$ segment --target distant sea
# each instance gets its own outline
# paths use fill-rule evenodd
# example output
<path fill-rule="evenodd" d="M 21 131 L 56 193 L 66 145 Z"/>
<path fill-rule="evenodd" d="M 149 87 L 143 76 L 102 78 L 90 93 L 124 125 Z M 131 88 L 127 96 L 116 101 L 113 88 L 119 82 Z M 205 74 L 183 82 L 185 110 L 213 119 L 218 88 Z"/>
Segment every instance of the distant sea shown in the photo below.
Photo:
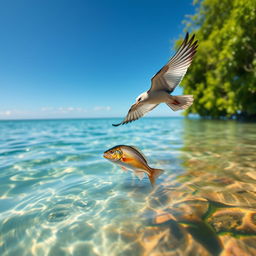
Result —
<path fill-rule="evenodd" d="M 112 127 L 111 123 L 116 123 L 122 119 L 37 120 L 17 121 L 0 121 L 0 255 L 62 255 L 108 255 L 165 255 L 160 253 L 184 251 L 190 246 L 190 252 L 197 251 L 215 253 L 210 243 L 188 232 L 173 209 L 178 209 L 173 202 L 173 198 L 185 201 L 199 200 L 199 208 L 204 209 L 200 202 L 206 202 L 208 207 L 214 201 L 219 213 L 219 205 L 255 210 L 252 198 L 237 199 L 235 205 L 225 195 L 233 193 L 230 184 L 250 193 L 256 182 L 256 124 L 239 123 L 232 121 L 191 120 L 183 118 L 145 118 L 133 123 L 119 127 Z M 141 181 L 130 172 L 125 172 L 102 157 L 104 151 L 118 144 L 134 145 L 144 153 L 151 167 L 164 169 L 165 173 L 157 180 L 157 185 L 153 190 L 147 177 Z M 213 240 L 219 244 L 219 250 L 223 250 L 224 241 L 215 228 L 214 221 L 210 222 L 212 232 L 216 231 Z M 176 235 L 178 231 L 180 237 L 188 236 L 178 244 L 171 238 L 164 242 L 165 236 Z M 208 199 L 210 194 L 221 190 L 224 196 Z M 246 229 L 244 233 L 249 233 L 254 240 L 254 234 Z M 208 221 L 207 217 L 199 215 L 202 221 Z M 244 199 L 248 201 L 246 207 L 241 203 Z M 195 225 L 193 219 L 185 225 Z M 190 214 L 196 214 L 190 206 Z M 185 229 L 184 234 L 180 231 L 176 228 Z M 160 221 L 157 216 L 164 216 Z M 187 208 L 182 209 L 183 215 Z"/>

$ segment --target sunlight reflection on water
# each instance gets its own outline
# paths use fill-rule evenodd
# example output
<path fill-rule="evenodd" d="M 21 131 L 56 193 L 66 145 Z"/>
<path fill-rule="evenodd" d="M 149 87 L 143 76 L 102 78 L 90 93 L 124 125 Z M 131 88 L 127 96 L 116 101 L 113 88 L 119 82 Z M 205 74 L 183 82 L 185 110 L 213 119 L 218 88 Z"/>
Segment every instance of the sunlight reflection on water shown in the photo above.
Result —
<path fill-rule="evenodd" d="M 159 254 L 167 252 L 171 255 L 184 255 L 198 251 L 203 255 L 215 254 L 209 243 L 215 243 L 219 250 L 223 250 L 223 243 L 229 242 L 233 246 L 244 246 L 248 242 L 245 238 L 238 240 L 243 245 L 237 245 L 236 234 L 254 235 L 255 222 L 246 222 L 246 218 L 253 216 L 256 203 L 255 195 L 256 141 L 256 124 L 214 121 L 187 120 L 180 118 L 150 118 L 117 128 L 111 127 L 112 119 L 78 120 L 25 121 L 0 121 L 0 255 L 138 255 Z M 158 179 L 158 185 L 153 191 L 147 177 L 141 181 L 103 159 L 102 154 L 105 150 L 117 144 L 135 145 L 140 148 L 147 157 L 151 166 L 165 170 L 165 174 Z M 206 241 L 196 234 L 192 227 L 195 223 L 210 234 L 211 241 Z M 225 209 L 226 216 L 231 216 L 227 221 L 233 225 L 232 231 L 220 216 Z M 232 223 L 232 216 L 238 217 L 244 226 Z M 212 226 L 211 231 L 206 228 L 205 223 Z M 229 235 L 221 235 L 222 232 L 229 232 Z"/>

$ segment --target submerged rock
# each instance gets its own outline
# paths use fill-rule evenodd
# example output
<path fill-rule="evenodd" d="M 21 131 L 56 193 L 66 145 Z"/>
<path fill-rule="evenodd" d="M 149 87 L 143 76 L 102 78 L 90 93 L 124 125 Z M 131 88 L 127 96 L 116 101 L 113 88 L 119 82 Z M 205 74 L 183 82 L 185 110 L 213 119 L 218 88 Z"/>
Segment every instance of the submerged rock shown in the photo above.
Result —
<path fill-rule="evenodd" d="M 145 230 L 139 232 L 140 239 L 139 240 L 145 255 L 217 255 L 226 256 L 256 255 L 256 190 L 254 184 L 243 180 L 234 179 L 232 176 L 228 178 L 223 176 L 217 177 L 210 172 L 194 172 L 178 176 L 176 179 L 170 180 L 158 187 L 148 196 L 147 207 L 142 210 L 142 216 L 147 216 L 146 219 L 148 226 Z M 252 176 L 247 174 L 252 183 Z"/>

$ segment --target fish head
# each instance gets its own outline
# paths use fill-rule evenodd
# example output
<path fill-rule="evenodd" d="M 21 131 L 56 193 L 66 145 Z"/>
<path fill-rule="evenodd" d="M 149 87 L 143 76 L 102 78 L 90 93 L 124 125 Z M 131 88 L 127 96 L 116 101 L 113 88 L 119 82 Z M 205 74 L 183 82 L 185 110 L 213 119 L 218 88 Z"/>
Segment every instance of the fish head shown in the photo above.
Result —
<path fill-rule="evenodd" d="M 104 152 L 103 157 L 111 161 L 119 161 L 122 157 L 123 153 L 120 147 L 119 146 L 115 146 L 117 147 L 114 147 Z"/>

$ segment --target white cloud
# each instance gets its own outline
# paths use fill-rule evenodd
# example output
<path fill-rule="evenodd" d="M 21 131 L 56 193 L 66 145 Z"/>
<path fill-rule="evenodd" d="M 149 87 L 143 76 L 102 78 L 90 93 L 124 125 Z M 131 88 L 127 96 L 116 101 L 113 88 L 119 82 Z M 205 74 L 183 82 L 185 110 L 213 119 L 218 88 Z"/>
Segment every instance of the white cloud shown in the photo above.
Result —
<path fill-rule="evenodd" d="M 40 108 L 31 110 L 6 109 L 0 109 L 0 119 L 15 119 L 46 118 L 67 118 L 78 117 L 80 118 L 85 117 L 85 113 L 87 113 L 87 110 L 83 108 L 79 107 L 71 107 L 73 106 L 67 107 L 53 107 L 45 106 Z"/>
<path fill-rule="evenodd" d="M 93 110 L 96 111 L 110 111 L 111 109 L 111 107 L 109 106 L 96 106 L 96 108 L 95 106 Z"/>
<path fill-rule="evenodd" d="M 51 107 L 42 107 L 41 110 L 43 112 L 52 111 L 54 109 Z"/>
<path fill-rule="evenodd" d="M 9 109 L 7 110 L 0 110 L 0 118 L 12 118 L 14 116 L 20 116 L 26 114 L 27 114 L 27 112 L 22 110 Z"/>
<path fill-rule="evenodd" d="M 13 113 L 12 112 L 11 110 L 6 110 L 4 111 L 0 111 L 0 116 L 9 116 Z"/>
<path fill-rule="evenodd" d="M 87 112 L 87 110 L 83 108 L 79 107 L 57 107 L 55 108 L 51 107 L 42 107 L 41 110 L 43 112 L 58 114 L 76 113 L 83 113 Z"/>

